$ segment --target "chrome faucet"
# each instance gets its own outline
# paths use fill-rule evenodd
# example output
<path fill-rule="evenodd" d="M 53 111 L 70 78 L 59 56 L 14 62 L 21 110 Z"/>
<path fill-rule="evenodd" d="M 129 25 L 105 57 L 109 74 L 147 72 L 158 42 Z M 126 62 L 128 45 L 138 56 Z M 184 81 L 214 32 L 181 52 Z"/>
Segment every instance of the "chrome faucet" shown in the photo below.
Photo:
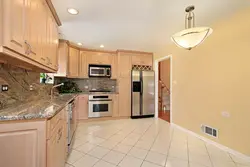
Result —
<path fill-rule="evenodd" d="M 63 84 L 65 83 L 60 83 L 62 84 L 54 85 L 51 89 L 51 100 L 53 100 L 53 89 L 57 87 L 65 85 Z"/>

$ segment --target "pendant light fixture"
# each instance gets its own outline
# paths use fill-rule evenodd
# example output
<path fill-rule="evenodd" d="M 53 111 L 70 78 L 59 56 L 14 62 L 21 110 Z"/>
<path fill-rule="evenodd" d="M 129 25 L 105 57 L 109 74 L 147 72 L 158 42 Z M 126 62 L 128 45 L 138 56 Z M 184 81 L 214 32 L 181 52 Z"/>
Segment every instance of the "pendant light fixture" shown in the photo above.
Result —
<path fill-rule="evenodd" d="M 195 8 L 194 6 L 190 6 L 188 7 L 187 7 L 185 11 L 186 11 L 185 23 L 185 27 L 186 29 L 179 32 L 175 34 L 171 37 L 172 41 L 178 46 L 184 48 L 188 50 L 190 50 L 203 42 L 213 31 L 211 28 L 207 27 L 195 27 L 195 16 L 193 12 L 193 11 Z"/>

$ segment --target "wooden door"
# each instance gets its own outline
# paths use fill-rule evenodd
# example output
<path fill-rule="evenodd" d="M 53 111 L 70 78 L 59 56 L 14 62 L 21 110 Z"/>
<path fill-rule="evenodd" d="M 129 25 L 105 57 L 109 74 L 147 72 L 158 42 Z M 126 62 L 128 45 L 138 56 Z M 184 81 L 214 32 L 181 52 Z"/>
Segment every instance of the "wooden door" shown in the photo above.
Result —
<path fill-rule="evenodd" d="M 47 167 L 63 167 L 65 164 L 65 138 L 64 140 L 65 132 L 64 127 L 65 127 L 63 123 L 65 121 L 60 120 L 55 129 L 53 134 L 49 140 L 47 142 Z"/>
<path fill-rule="evenodd" d="M 87 52 L 88 56 L 87 55 L 87 60 L 88 64 L 95 64 L 110 65 L 112 64 L 113 58 L 111 53 L 94 52 L 93 52 Z"/>
<path fill-rule="evenodd" d="M 120 78 L 119 81 L 119 114 L 120 116 L 124 116 L 126 117 L 131 116 L 131 85 L 130 81 L 131 83 L 131 79 L 130 77 L 126 77 L 124 78 Z"/>
<path fill-rule="evenodd" d="M 27 50 L 27 46 L 25 43 L 25 37 L 24 39 L 26 25 L 25 24 L 25 14 L 26 16 L 25 8 L 25 4 L 26 0 L 3 0 L 5 1 L 1 1 L 1 2 L 3 6 L 3 18 L 4 22 L 3 27 L 3 35 L 4 33 L 3 40 L 3 46 L 4 46 L 19 53 L 24 55 L 26 50 Z"/>
<path fill-rule="evenodd" d="M 46 57 L 47 61 L 47 65 L 50 67 L 52 67 L 53 51 L 53 19 L 49 12 L 48 11 L 47 22 L 47 32 L 46 30 L 47 36 L 47 55 Z"/>
<path fill-rule="evenodd" d="M 77 119 L 79 120 L 83 120 L 88 119 L 88 95 L 79 95 L 77 101 Z"/>
<path fill-rule="evenodd" d="M 48 16 L 47 7 L 45 3 L 46 2 L 42 2 L 42 7 L 41 11 L 42 9 L 40 16 L 41 14 L 39 21 L 40 19 L 40 27 L 41 43 L 40 48 L 41 50 L 40 59 L 38 59 L 38 63 L 39 62 L 44 65 L 47 66 L 48 66 L 48 61 L 47 57 L 48 53 L 47 36 L 47 22 Z"/>
<path fill-rule="evenodd" d="M 135 54 L 137 55 L 133 55 L 132 58 L 132 65 L 141 65 L 152 66 L 153 64 L 153 59 L 152 55 L 148 54 Z"/>
<path fill-rule="evenodd" d="M 80 51 L 78 49 L 70 47 L 69 50 L 69 55 L 68 70 L 68 77 L 73 77 L 71 78 L 75 77 L 75 78 L 79 77 L 79 53 Z"/>
<path fill-rule="evenodd" d="M 42 7 L 41 2 L 40 0 L 28 0 L 26 1 L 27 5 L 26 10 L 27 13 L 25 19 L 26 24 L 25 33 L 26 31 L 25 37 L 30 48 L 29 49 L 29 53 L 28 57 L 34 60 L 36 60 L 40 58 L 40 54 L 39 49 L 40 45 L 39 34 L 41 30 L 40 23 L 40 16 L 41 14 L 39 12 Z"/>
<path fill-rule="evenodd" d="M 115 117 L 119 117 L 119 95 L 118 94 L 114 94 L 113 97 L 113 111 L 112 109 L 113 115 L 111 116 Z"/>
<path fill-rule="evenodd" d="M 80 53 L 79 64 L 79 77 L 82 78 L 88 78 L 88 68 L 86 60 L 86 55 L 87 57 L 86 52 L 81 51 Z"/>
<path fill-rule="evenodd" d="M 52 64 L 51 65 L 53 69 L 57 70 L 58 68 L 58 50 L 59 36 L 57 26 L 55 22 L 53 20 L 52 28 L 51 26 L 52 30 L 52 36 L 51 34 L 52 40 L 52 46 L 51 61 Z"/>
<path fill-rule="evenodd" d="M 30 122 L 16 123 L 18 122 L 12 123 L 4 123 L 0 124 L 1 128 L 0 129 L 0 147 L 1 149 L 0 154 L 0 158 L 1 166 L 6 167 L 46 167 L 46 123 L 45 121 L 39 121 L 35 122 Z"/>
<path fill-rule="evenodd" d="M 69 48 L 67 43 L 63 41 L 64 42 L 60 42 L 58 46 L 58 70 L 56 74 L 54 75 L 57 76 L 66 77 L 68 72 L 68 62 Z"/>
<path fill-rule="evenodd" d="M 124 53 L 121 54 L 120 52 L 118 55 L 118 65 L 119 77 L 130 77 L 131 75 L 132 66 L 131 63 L 131 55 Z"/>
<path fill-rule="evenodd" d="M 118 75 L 118 56 L 115 54 L 111 55 L 113 56 L 113 61 L 111 67 L 112 65 L 111 70 L 112 71 L 111 78 L 113 79 L 117 79 Z"/>

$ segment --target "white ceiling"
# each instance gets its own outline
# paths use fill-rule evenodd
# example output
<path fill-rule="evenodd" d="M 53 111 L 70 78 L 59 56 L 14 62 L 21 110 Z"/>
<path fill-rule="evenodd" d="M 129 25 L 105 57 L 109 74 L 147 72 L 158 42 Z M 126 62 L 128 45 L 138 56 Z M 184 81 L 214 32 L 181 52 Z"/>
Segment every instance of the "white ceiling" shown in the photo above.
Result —
<path fill-rule="evenodd" d="M 228 17 L 233 13 L 244 8 L 250 6 L 250 0 L 52 0 L 61 21 L 63 25 L 60 28 L 63 38 L 75 42 L 81 42 L 86 47 L 99 49 L 100 44 L 103 44 L 107 50 L 125 49 L 155 52 L 167 45 L 171 41 L 170 38 L 172 34 L 184 28 L 185 7 L 189 5 L 195 5 L 196 25 L 204 26 L 208 26 L 221 19 Z M 79 15 L 70 15 L 67 11 L 68 7 L 79 9 Z"/>

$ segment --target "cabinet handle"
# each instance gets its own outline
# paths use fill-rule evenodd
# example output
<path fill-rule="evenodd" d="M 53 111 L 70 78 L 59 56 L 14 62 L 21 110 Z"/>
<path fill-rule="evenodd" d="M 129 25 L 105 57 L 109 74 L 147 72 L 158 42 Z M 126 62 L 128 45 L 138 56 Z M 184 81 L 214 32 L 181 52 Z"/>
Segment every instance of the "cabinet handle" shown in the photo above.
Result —
<path fill-rule="evenodd" d="M 23 45 L 15 40 L 11 40 L 11 42 L 21 47 L 23 47 Z"/>
<path fill-rule="evenodd" d="M 57 142 L 58 144 L 62 136 L 62 129 L 61 127 L 58 131 L 58 137 Z"/>
<path fill-rule="evenodd" d="M 28 48 L 25 53 L 28 55 L 31 53 L 31 47 L 29 43 L 28 44 L 27 40 L 25 40 L 25 44 L 29 47 Z"/>
<path fill-rule="evenodd" d="M 41 60 L 45 61 L 45 58 L 41 58 Z"/>

